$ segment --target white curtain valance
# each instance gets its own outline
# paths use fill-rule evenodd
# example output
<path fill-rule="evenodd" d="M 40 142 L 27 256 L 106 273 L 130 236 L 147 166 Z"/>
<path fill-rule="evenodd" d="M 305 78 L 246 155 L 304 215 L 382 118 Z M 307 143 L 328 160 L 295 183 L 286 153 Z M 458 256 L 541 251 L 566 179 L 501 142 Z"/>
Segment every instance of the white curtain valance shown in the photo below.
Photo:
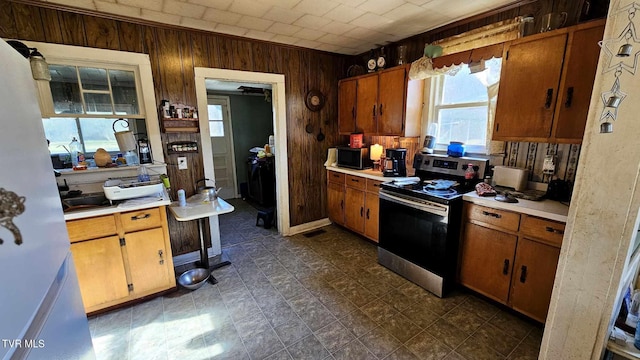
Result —
<path fill-rule="evenodd" d="M 521 33 L 522 17 L 502 21 L 492 24 L 457 35 L 436 41 L 431 44 L 442 47 L 443 57 L 449 55 L 468 51 L 470 55 L 463 62 L 469 62 L 473 56 L 475 61 L 480 61 L 472 55 L 472 50 L 502 43 L 519 38 Z M 445 74 L 454 75 L 458 72 L 461 63 L 456 64 L 454 59 L 454 64 L 433 67 L 433 59 L 424 56 L 412 63 L 409 74 L 410 79 L 417 80 Z M 496 55 L 491 54 L 486 60 Z"/>

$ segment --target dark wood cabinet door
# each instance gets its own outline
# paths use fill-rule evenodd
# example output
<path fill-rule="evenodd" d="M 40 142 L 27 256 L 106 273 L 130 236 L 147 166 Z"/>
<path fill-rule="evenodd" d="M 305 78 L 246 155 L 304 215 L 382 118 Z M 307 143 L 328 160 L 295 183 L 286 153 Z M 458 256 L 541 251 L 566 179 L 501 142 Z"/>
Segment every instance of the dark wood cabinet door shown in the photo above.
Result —
<path fill-rule="evenodd" d="M 512 270 L 517 238 L 516 236 L 470 223 L 466 223 L 463 236 L 460 270 L 460 282 L 465 286 L 495 300 L 506 304 L 508 300 Z"/>
<path fill-rule="evenodd" d="M 520 238 L 515 260 L 510 303 L 514 309 L 532 318 L 544 323 L 546 318 L 552 292 L 560 250 L 559 248 L 537 242 L 524 238 Z"/>
<path fill-rule="evenodd" d="M 568 46 L 565 57 L 563 76 L 556 109 L 556 113 L 553 128 L 554 129 L 551 142 L 576 143 L 581 143 L 584 133 L 600 51 L 598 43 L 603 37 L 604 25 L 582 29 L 578 29 L 570 34 Z"/>
<path fill-rule="evenodd" d="M 405 119 L 404 114 L 404 106 L 406 87 L 406 67 L 401 67 L 397 69 L 383 72 L 379 74 L 378 117 L 377 130 L 379 135 L 389 135 L 404 136 L 404 123 Z"/>
<path fill-rule="evenodd" d="M 545 141 L 550 137 L 553 117 L 556 102 L 567 37 L 566 33 L 556 35 L 526 42 L 517 42 L 509 46 L 507 50 L 507 55 L 503 60 L 493 135 L 494 140 Z"/>
<path fill-rule="evenodd" d="M 349 134 L 355 132 L 356 122 L 356 85 L 357 81 L 355 80 L 346 80 L 339 83 L 338 89 L 339 93 L 338 104 L 339 111 L 338 116 L 338 125 L 340 134 Z"/>
<path fill-rule="evenodd" d="M 346 187 L 345 200 L 345 226 L 360 234 L 364 233 L 365 216 L 364 191 L 356 189 L 350 187 Z"/>
<path fill-rule="evenodd" d="M 328 203 L 327 201 L 329 219 L 335 223 L 340 225 L 344 225 L 345 217 L 345 196 L 344 185 L 338 184 L 333 182 L 329 182 L 328 185 Z"/>
<path fill-rule="evenodd" d="M 377 134 L 377 115 L 378 93 L 378 74 L 359 78 L 357 81 L 357 89 L 356 124 L 356 132 L 362 132 L 366 135 L 373 135 Z"/>

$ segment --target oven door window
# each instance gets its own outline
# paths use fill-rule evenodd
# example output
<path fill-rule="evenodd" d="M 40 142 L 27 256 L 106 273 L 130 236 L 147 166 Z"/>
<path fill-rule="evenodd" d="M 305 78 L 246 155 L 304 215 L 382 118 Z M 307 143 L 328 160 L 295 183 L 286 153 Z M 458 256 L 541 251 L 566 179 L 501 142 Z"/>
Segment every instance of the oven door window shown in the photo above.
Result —
<path fill-rule="evenodd" d="M 436 274 L 443 276 L 449 267 L 448 263 L 453 260 L 448 257 L 447 247 L 452 245 L 447 243 L 447 218 L 421 210 L 393 202 L 380 199 L 380 227 L 379 246 L 392 253 L 419 266 L 431 271 Z"/>

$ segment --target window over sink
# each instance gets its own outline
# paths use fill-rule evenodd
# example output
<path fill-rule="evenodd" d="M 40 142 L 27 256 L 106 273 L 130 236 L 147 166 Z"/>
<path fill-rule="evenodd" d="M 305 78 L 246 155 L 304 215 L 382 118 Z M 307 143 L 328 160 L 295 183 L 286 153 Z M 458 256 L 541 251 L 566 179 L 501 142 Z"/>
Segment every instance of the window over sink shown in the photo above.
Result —
<path fill-rule="evenodd" d="M 499 81 L 502 61 L 499 57 L 484 61 L 484 71 L 473 72 L 467 64 L 463 64 L 458 72 L 454 75 L 443 75 L 432 78 L 431 89 L 430 123 L 436 123 L 440 126 L 436 145 L 438 149 L 444 150 L 450 141 L 460 141 L 465 143 L 466 151 L 470 153 L 482 153 L 486 151 L 487 132 L 490 103 L 494 100 L 492 92 Z"/>

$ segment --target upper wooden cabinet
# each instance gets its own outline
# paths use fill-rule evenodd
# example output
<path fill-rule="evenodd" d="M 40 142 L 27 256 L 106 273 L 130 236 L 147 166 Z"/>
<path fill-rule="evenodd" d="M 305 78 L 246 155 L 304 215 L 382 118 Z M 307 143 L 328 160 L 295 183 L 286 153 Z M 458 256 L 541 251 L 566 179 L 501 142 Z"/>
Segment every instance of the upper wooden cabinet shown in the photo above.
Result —
<path fill-rule="evenodd" d="M 581 143 L 583 135 L 600 51 L 598 41 L 602 39 L 604 28 L 604 21 L 596 21 L 528 37 L 506 44 L 504 53 L 500 84 L 493 134 L 493 140 L 563 143 Z"/>
<path fill-rule="evenodd" d="M 349 134 L 355 132 L 361 132 L 368 135 L 419 136 L 424 92 L 424 81 L 420 80 L 414 81 L 408 79 L 409 65 L 393 68 L 353 78 L 341 80 L 339 84 L 339 107 L 338 126 L 340 134 Z"/>

